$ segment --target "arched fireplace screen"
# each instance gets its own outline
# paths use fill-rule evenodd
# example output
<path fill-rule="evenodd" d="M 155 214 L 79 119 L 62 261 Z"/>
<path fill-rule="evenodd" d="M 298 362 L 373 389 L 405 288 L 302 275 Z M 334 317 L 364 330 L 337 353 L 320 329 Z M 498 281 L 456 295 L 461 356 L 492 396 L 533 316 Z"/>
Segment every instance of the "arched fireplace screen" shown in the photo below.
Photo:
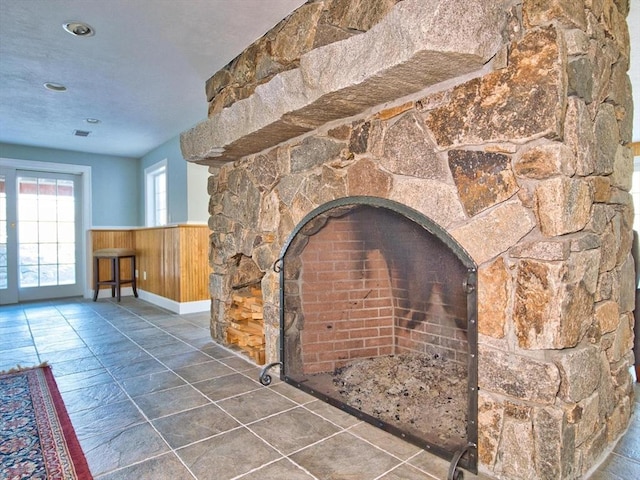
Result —
<path fill-rule="evenodd" d="M 476 265 L 466 252 L 442 229 L 420 213 L 392 201 L 371 197 L 350 197 L 327 203 L 307 215 L 290 235 L 276 267 L 280 269 L 281 319 L 281 379 L 375 425 L 449 459 L 468 449 L 459 465 L 473 471 L 477 469 L 477 319 Z"/>

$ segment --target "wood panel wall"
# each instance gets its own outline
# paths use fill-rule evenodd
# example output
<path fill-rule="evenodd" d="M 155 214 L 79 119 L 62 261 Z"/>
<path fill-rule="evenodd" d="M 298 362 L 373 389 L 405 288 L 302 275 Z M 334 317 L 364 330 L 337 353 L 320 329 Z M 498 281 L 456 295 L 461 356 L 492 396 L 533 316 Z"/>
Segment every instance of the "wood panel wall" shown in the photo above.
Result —
<path fill-rule="evenodd" d="M 137 288 L 181 303 L 209 299 L 208 283 L 210 270 L 208 260 L 209 238 L 210 231 L 206 225 L 177 225 L 179 226 L 118 230 L 91 230 L 92 251 L 102 248 L 135 248 L 138 274 Z M 108 278 L 109 266 L 106 262 L 100 265 L 101 278 Z M 130 274 L 128 262 L 122 262 L 124 277 Z"/>
<path fill-rule="evenodd" d="M 92 252 L 104 248 L 134 248 L 132 231 L 128 230 L 108 230 L 103 231 L 91 231 L 92 247 Z M 111 273 L 110 259 L 99 259 L 100 264 L 99 268 L 101 281 L 109 280 Z M 131 263 L 129 259 L 121 261 L 121 278 L 126 279 L 133 278 L 131 270 Z M 100 289 L 108 289 L 111 287 L 102 285 Z M 91 281 L 94 282 L 94 273 L 92 270 Z M 93 270 L 93 259 L 91 266 Z"/>

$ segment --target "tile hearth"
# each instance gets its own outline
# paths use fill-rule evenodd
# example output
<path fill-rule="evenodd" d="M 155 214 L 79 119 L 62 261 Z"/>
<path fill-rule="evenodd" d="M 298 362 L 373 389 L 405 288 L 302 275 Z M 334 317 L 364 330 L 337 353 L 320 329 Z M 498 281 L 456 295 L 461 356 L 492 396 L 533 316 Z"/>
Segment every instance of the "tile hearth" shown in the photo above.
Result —
<path fill-rule="evenodd" d="M 325 479 L 392 480 L 445 479 L 449 463 L 363 422 L 278 380 L 268 387 L 258 384 L 258 367 L 212 341 L 209 332 L 209 313 L 177 315 L 134 298 L 124 298 L 120 305 L 107 299 L 96 303 L 78 298 L 0 307 L 0 370 L 46 361 L 50 363 L 93 474 L 97 480 L 134 479 L 191 479 L 296 480 Z M 625 436 L 591 479 L 606 480 L 640 477 L 640 423 L 636 413 Z M 465 479 L 485 478 L 465 472 Z"/>

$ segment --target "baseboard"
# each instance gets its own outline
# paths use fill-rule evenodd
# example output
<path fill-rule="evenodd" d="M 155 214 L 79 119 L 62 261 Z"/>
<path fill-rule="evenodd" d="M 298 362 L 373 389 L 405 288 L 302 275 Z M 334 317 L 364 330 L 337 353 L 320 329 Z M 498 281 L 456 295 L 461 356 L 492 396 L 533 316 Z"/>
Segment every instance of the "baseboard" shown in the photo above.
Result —
<path fill-rule="evenodd" d="M 206 300 L 187 302 L 178 302 L 137 288 L 139 298 L 153 304 L 179 314 L 184 314 L 206 312 L 210 310 L 211 306 L 211 300 Z M 133 291 L 131 287 L 121 287 L 121 297 L 133 296 Z M 97 298 L 111 298 L 111 289 L 101 289 Z M 92 296 L 93 291 L 89 292 Z"/>
<path fill-rule="evenodd" d="M 178 302 L 137 288 L 139 298 L 140 298 L 153 304 L 179 314 L 197 313 L 209 311 L 211 307 L 211 300 L 206 300 L 187 302 Z"/>

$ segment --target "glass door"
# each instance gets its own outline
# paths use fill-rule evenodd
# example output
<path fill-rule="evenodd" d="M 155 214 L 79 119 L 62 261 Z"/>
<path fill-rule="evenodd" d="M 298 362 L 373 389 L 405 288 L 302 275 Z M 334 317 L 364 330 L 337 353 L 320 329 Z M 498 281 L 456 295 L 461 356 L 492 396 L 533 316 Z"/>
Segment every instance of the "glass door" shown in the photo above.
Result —
<path fill-rule="evenodd" d="M 82 295 L 80 250 L 81 232 L 80 224 L 81 198 L 80 179 L 78 175 L 24 171 L 16 171 L 14 183 L 10 179 L 10 175 L 5 175 L 5 183 L 6 251 L 6 295 L 2 295 L 0 303 L 5 303 Z M 4 237 L 0 237 L 0 282 L 2 282 L 2 241 Z M 8 187 L 12 182 L 15 186 L 15 192 L 11 194 Z M 15 242 L 16 248 L 10 248 Z M 10 220 L 15 214 L 15 220 Z"/>

